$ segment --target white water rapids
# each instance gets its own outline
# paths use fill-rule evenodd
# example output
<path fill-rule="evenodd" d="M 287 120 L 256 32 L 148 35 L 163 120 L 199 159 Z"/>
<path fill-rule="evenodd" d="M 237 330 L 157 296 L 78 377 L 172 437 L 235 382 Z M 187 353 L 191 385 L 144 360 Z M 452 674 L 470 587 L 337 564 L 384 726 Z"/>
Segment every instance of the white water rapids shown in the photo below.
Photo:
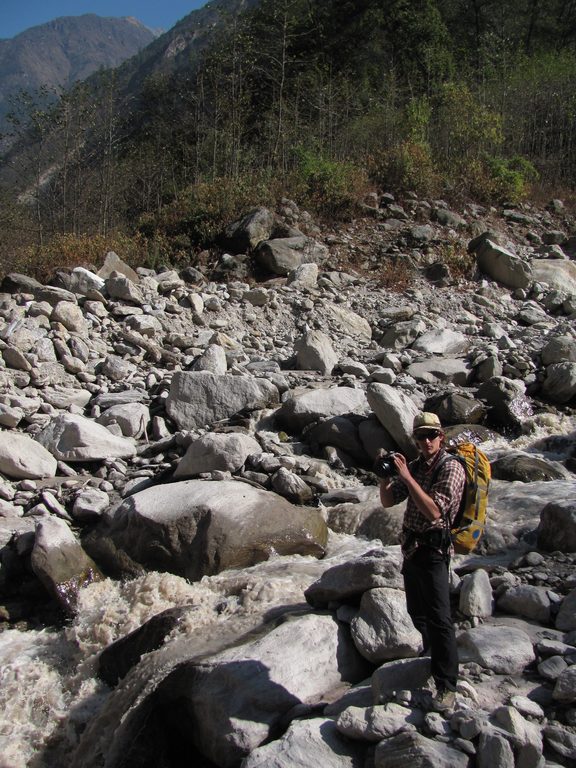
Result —
<path fill-rule="evenodd" d="M 8 630 L 0 633 L 0 768 L 62 768 L 75 749 L 83 732 L 114 693 L 95 676 L 97 654 L 107 645 L 135 629 L 154 615 L 174 606 L 192 605 L 196 608 L 168 641 L 177 656 L 177 646 L 183 639 L 199 653 L 211 652 L 258 626 L 266 615 L 282 606 L 297 606 L 304 602 L 303 591 L 328 568 L 383 545 L 378 541 L 369 541 L 331 533 L 327 555 L 321 562 L 311 557 L 273 557 L 268 561 L 242 571 L 228 571 L 192 584 L 174 575 L 153 573 L 128 582 L 115 582 L 109 579 L 89 586 L 81 592 L 76 619 L 63 630 L 28 631 Z M 514 441 L 499 440 L 482 446 L 492 458 L 512 449 L 524 451 L 560 464 L 575 450 L 576 438 L 574 419 L 543 416 L 532 421 L 528 434 Z M 543 506 L 550 500 L 576 496 L 576 480 L 566 472 L 566 480 L 546 483 L 496 483 L 498 504 L 504 503 L 513 516 L 526 518 L 526 526 L 533 526 Z M 111 738 L 118 723 L 114 721 L 100 738 Z M 153 659 L 142 674 L 154 676 Z"/>

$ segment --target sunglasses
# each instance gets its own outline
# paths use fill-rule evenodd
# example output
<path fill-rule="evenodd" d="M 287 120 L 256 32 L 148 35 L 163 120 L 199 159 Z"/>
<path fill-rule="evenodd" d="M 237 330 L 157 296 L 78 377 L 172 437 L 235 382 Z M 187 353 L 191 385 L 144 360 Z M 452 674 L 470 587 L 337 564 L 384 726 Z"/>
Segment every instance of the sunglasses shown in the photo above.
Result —
<path fill-rule="evenodd" d="M 438 430 L 426 430 L 428 431 L 419 432 L 415 433 L 414 436 L 415 440 L 420 441 L 429 440 L 433 440 L 441 436 L 442 432 Z"/>

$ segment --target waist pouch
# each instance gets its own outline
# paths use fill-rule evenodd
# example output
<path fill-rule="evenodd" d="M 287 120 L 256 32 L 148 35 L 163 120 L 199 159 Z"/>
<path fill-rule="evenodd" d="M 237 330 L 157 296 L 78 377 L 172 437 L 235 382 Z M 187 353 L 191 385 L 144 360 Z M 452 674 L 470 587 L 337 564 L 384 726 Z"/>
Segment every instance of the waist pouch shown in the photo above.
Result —
<path fill-rule="evenodd" d="M 444 551 L 446 552 L 450 549 L 451 543 L 450 531 L 444 528 L 430 530 L 423 532 L 417 532 L 409 530 L 405 532 L 406 540 L 408 547 L 411 542 L 417 542 L 419 546 L 423 546 Z"/>

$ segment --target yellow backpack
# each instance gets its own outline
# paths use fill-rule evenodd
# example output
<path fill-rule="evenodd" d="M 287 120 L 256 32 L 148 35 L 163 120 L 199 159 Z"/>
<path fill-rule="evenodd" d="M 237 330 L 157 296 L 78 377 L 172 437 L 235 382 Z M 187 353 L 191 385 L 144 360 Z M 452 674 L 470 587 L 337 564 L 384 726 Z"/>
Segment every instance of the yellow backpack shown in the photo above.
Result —
<path fill-rule="evenodd" d="M 490 463 L 486 455 L 473 443 L 465 442 L 448 448 L 446 459 L 450 458 L 458 460 L 465 469 L 466 481 L 459 510 L 451 527 L 451 537 L 455 553 L 460 554 L 467 554 L 473 551 L 479 542 L 484 531 L 486 520 L 488 493 L 491 476 L 491 470 Z"/>

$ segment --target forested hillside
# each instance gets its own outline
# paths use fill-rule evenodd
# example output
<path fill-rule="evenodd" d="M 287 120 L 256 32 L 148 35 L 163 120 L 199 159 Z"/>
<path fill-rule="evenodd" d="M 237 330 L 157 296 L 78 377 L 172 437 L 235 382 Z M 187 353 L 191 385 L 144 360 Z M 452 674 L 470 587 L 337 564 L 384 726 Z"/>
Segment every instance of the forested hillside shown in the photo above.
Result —
<path fill-rule="evenodd" d="M 2 236 L 8 246 L 46 244 L 56 234 L 62 259 L 85 234 L 98 244 L 122 232 L 139 258 L 188 259 L 209 242 L 227 217 L 256 202 L 270 203 L 284 195 L 292 195 L 320 214 L 346 216 L 369 189 L 408 191 L 455 200 L 471 197 L 481 202 L 518 202 L 538 188 L 570 190 L 576 167 L 575 117 L 576 99 L 576 4 L 567 0 L 322 0 L 262 0 L 258 3 L 220 1 L 210 4 L 209 22 L 200 27 L 192 13 L 166 45 L 161 38 L 152 45 L 163 54 L 152 58 L 140 53 L 140 69 L 110 71 L 70 92 L 52 113 L 32 110 L 22 117 L 22 142 L 17 153 L 4 158 Z"/>

